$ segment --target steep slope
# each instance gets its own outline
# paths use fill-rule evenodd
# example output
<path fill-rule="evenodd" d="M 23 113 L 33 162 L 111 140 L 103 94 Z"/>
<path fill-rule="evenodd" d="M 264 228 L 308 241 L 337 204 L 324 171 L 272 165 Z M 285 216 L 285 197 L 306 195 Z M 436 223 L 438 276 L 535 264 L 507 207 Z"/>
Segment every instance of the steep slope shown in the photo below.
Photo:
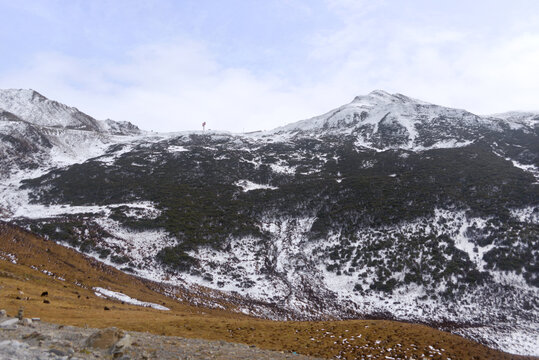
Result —
<path fill-rule="evenodd" d="M 14 114 L 20 118 L 35 125 L 44 126 L 66 128 L 93 131 L 100 131 L 101 127 L 97 120 L 81 112 L 77 109 L 48 99 L 34 90 L 28 89 L 4 89 L 0 91 L 0 108 Z"/>
<path fill-rule="evenodd" d="M 23 120 L 36 126 L 63 129 L 73 129 L 118 135 L 132 135 L 141 133 L 140 129 L 127 121 L 119 122 L 108 119 L 103 121 L 99 121 L 77 109 L 47 98 L 39 93 L 31 89 L 0 89 L 0 109 L 15 116 L 11 121 Z"/>
<path fill-rule="evenodd" d="M 6 224 L 0 224 L 0 302 L 10 315 L 16 314 L 22 305 L 27 316 L 36 317 L 59 324 L 96 327 L 116 326 L 126 330 L 147 331 L 157 334 L 245 343 L 266 349 L 313 355 L 326 358 L 357 359 L 385 359 L 389 356 L 394 357 L 419 358 L 422 353 L 432 358 L 477 359 L 528 359 L 495 351 L 468 340 L 421 325 L 374 320 L 354 321 L 302 322 L 276 322 L 258 319 L 224 310 L 189 305 L 176 300 L 170 295 L 185 291 L 178 288 L 170 288 L 133 277 L 85 256 Z M 170 310 L 161 310 L 130 304 L 129 300 L 121 301 L 104 297 L 95 290 L 99 288 L 127 294 L 131 298 L 165 306 Z M 201 295 L 191 293 L 181 295 L 187 298 L 196 298 Z"/>
<path fill-rule="evenodd" d="M 47 137 L 43 134 L 32 124 L 24 121 L 12 113 L 0 109 L 0 139 L 1 143 L 0 150 L 0 162 L 2 169 L 7 169 L 10 164 L 15 167 L 15 162 L 18 167 L 25 168 L 31 167 L 34 162 L 42 161 L 44 159 L 37 154 L 42 155 L 46 152 L 42 149 L 51 149 L 52 145 Z M 32 155 L 36 154 L 35 159 Z"/>
<path fill-rule="evenodd" d="M 480 117 L 469 112 L 432 105 L 401 95 L 375 91 L 327 114 L 268 132 L 243 135 L 216 133 L 185 133 L 145 137 L 107 147 L 103 154 L 74 165 L 38 172 L 1 193 L 8 199 L 4 218 L 42 235 L 75 248 L 127 272 L 160 281 L 194 287 L 200 284 L 246 300 L 237 306 L 245 312 L 276 319 L 383 318 L 423 322 L 470 337 L 488 345 L 521 354 L 536 354 L 539 295 L 538 271 L 539 247 L 539 144 L 537 128 L 519 119 L 499 117 Z"/>

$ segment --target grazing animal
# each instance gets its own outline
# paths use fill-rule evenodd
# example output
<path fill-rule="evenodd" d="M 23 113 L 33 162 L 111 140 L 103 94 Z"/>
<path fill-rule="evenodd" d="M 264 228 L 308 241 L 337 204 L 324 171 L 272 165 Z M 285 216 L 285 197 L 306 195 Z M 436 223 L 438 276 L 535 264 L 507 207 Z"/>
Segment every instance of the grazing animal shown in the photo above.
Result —
<path fill-rule="evenodd" d="M 48 291 L 43 291 L 45 292 L 42 292 L 41 296 L 43 297 L 44 296 L 48 296 Z"/>

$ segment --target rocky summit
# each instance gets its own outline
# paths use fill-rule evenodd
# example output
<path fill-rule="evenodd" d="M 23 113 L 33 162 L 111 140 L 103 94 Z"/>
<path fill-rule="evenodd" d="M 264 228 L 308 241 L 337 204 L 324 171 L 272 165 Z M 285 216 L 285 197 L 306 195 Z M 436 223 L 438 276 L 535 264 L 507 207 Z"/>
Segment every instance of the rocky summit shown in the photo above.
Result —
<path fill-rule="evenodd" d="M 538 355 L 539 289 L 539 114 L 516 112 L 486 116 L 426 103 L 400 94 L 374 91 L 323 115 L 268 131 L 240 134 L 209 131 L 160 134 L 143 132 L 132 124 L 98 120 L 29 90 L 0 90 L 0 214 L 3 220 L 86 254 L 130 274 L 168 284 L 215 290 L 215 305 L 220 297 L 235 296 L 239 311 L 266 318 L 307 320 L 379 318 L 418 322 L 449 331 L 511 353 Z"/>

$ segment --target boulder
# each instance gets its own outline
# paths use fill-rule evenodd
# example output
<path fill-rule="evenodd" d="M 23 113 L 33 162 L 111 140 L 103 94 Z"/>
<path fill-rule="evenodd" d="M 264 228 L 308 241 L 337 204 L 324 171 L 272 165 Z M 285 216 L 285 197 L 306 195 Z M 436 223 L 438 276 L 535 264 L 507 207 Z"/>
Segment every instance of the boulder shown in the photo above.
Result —
<path fill-rule="evenodd" d="M 125 336 L 125 332 L 114 327 L 111 328 L 103 329 L 96 332 L 87 338 L 86 342 L 86 346 L 95 348 L 104 349 L 110 349 L 121 339 Z"/>
<path fill-rule="evenodd" d="M 110 352 L 115 358 L 122 356 L 125 350 L 131 346 L 133 341 L 131 336 L 128 334 L 126 334 L 111 347 Z"/>
<path fill-rule="evenodd" d="M 24 318 L 20 320 L 19 319 L 19 324 L 23 325 L 24 326 L 31 326 L 32 324 L 32 320 L 28 318 Z"/>
<path fill-rule="evenodd" d="M 22 339 L 29 340 L 43 341 L 44 340 L 47 338 L 46 336 L 36 331 L 33 332 L 22 336 Z"/>
<path fill-rule="evenodd" d="M 6 320 L 0 323 L 0 328 L 7 328 L 17 324 L 18 321 L 20 321 L 16 318 L 12 318 L 7 320 Z"/>

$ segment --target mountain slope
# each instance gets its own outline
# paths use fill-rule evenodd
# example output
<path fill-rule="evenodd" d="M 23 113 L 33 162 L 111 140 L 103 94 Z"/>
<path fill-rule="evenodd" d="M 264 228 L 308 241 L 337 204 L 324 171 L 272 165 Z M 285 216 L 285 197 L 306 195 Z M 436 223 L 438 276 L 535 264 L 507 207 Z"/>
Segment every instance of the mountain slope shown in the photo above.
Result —
<path fill-rule="evenodd" d="M 74 108 L 48 99 L 34 90 L 18 89 L 8 89 L 6 90 L 0 90 L 0 108 L 12 113 L 21 118 L 35 125 L 76 129 L 91 131 L 100 131 L 101 127 L 98 121 Z"/>
<path fill-rule="evenodd" d="M 419 151 L 436 148 L 453 148 L 467 145 L 488 133 L 494 132 L 499 133 L 509 128 L 521 129 L 526 133 L 534 132 L 532 122 L 527 120 L 532 114 L 517 114 L 495 117 L 480 117 L 464 110 L 452 109 L 424 102 L 399 94 L 390 94 L 379 89 L 364 96 L 358 96 L 352 102 L 320 116 L 287 125 L 268 132 L 272 135 L 279 134 L 286 136 L 306 136 L 313 137 L 332 134 L 338 136 L 351 136 L 355 138 L 357 146 L 374 149 L 380 151 L 395 148 Z"/>
<path fill-rule="evenodd" d="M 67 325 L 102 327 L 116 326 L 126 330 L 147 331 L 157 334 L 246 343 L 260 348 L 319 356 L 326 358 L 359 358 L 384 359 L 388 356 L 414 358 L 422 354 L 460 359 L 527 359 L 492 350 L 471 341 L 421 325 L 371 320 L 358 321 L 298 322 L 276 322 L 258 319 L 228 311 L 198 306 L 190 306 L 174 300 L 170 295 L 182 290 L 163 287 L 128 275 L 85 256 L 6 224 L 0 224 L 0 300 L 10 315 L 15 315 L 22 305 L 27 316 Z M 95 288 L 105 288 L 128 295 L 132 299 L 138 299 L 167 306 L 170 310 L 166 311 L 134 305 L 98 295 Z M 189 293 L 187 297 L 196 298 L 197 294 Z M 48 295 L 40 296 L 46 290 Z M 170 294 L 164 297 L 163 292 Z M 111 310 L 105 311 L 105 306 Z"/>
<path fill-rule="evenodd" d="M 494 118 L 502 119 L 509 122 L 519 124 L 533 128 L 539 126 L 539 112 L 518 112 L 512 111 L 514 112 L 509 112 L 497 114 L 490 116 Z"/>
<path fill-rule="evenodd" d="M 539 247 L 539 144 L 537 128 L 518 118 L 484 117 L 415 100 L 402 95 L 375 91 L 324 115 L 267 132 L 239 135 L 210 132 L 142 136 L 104 148 L 99 155 L 76 164 L 36 172 L 11 183 L 1 194 L 7 198 L 4 218 L 60 243 L 64 243 L 127 272 L 160 281 L 194 288 L 200 284 L 243 299 L 246 305 L 238 305 L 243 312 L 276 319 L 310 319 L 378 317 L 423 322 L 467 336 L 494 347 L 524 354 L 536 354 L 539 295 L 538 271 Z"/>
<path fill-rule="evenodd" d="M 13 175 L 22 170 L 30 170 L 40 168 L 61 166 L 78 162 L 102 154 L 109 145 L 124 141 L 126 137 L 133 137 L 141 134 L 140 130 L 135 126 L 127 122 L 116 122 L 112 120 L 99 121 L 81 112 L 77 109 L 48 99 L 34 90 L 16 89 L 0 90 L 0 178 L 5 178 L 9 175 Z"/>

